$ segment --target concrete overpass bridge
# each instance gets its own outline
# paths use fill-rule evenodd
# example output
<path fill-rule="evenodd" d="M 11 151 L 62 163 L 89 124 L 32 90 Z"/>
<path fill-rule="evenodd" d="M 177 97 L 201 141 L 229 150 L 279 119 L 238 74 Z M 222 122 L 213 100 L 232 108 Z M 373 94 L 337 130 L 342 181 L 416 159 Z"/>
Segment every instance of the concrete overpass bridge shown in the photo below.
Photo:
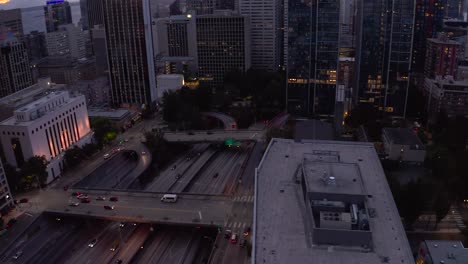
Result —
<path fill-rule="evenodd" d="M 230 131 L 224 130 L 208 130 L 206 131 L 194 131 L 186 132 L 188 131 L 180 132 L 165 132 L 164 135 L 165 139 L 171 142 L 194 142 L 219 141 L 223 141 L 227 139 L 244 140 L 251 140 L 260 141 L 264 139 L 264 130 L 234 130 Z"/>
<path fill-rule="evenodd" d="M 178 225 L 192 225 L 222 227 L 226 219 L 227 214 L 231 208 L 232 204 L 232 197 L 228 196 L 207 195 L 197 194 L 178 194 L 178 201 L 175 203 L 166 203 L 159 201 L 165 193 L 130 191 L 83 190 L 72 190 L 85 193 L 89 195 L 90 203 L 82 203 L 76 207 L 70 206 L 70 203 L 79 201 L 71 195 L 71 191 L 56 191 L 48 192 L 48 205 L 45 211 L 47 213 L 62 216 L 74 216 L 87 217 L 115 221 L 146 223 Z M 96 201 L 97 196 L 103 196 L 107 198 L 106 201 Z M 104 205 L 112 205 L 116 208 L 112 210 L 104 209 Z M 119 201 L 115 202 L 108 201 L 110 197 L 118 197 Z"/>

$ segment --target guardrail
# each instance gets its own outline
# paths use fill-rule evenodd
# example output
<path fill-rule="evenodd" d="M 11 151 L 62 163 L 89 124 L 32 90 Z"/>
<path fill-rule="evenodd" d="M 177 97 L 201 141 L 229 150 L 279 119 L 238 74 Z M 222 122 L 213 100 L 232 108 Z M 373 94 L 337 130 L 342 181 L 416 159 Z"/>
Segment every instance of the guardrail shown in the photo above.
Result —
<path fill-rule="evenodd" d="M 243 129 L 240 129 L 236 130 L 198 130 L 180 131 L 176 131 L 164 132 L 165 135 L 179 135 L 184 134 L 182 135 L 195 134 L 199 134 L 210 135 L 206 133 L 219 134 L 231 134 L 250 133 L 256 133 L 264 131 L 265 130 L 254 129 L 256 130 Z"/>

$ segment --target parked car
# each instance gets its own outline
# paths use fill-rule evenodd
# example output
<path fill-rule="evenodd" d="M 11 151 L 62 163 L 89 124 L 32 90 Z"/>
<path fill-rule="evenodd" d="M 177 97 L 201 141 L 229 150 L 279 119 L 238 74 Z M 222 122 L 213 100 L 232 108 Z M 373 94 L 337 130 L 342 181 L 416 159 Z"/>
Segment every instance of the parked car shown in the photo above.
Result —
<path fill-rule="evenodd" d="M 108 153 L 104 154 L 103 158 L 106 160 L 107 159 L 111 156 L 109 155 L 111 154 Z"/>
<path fill-rule="evenodd" d="M 21 203 L 25 203 L 29 202 L 29 199 L 27 198 L 23 198 L 18 201 Z"/>
<path fill-rule="evenodd" d="M 109 200 L 113 202 L 117 202 L 119 200 L 118 197 L 111 197 Z"/>
<path fill-rule="evenodd" d="M 232 244 L 236 244 L 238 240 L 238 238 L 237 234 L 232 234 L 230 239 L 230 243 Z"/>
<path fill-rule="evenodd" d="M 171 170 L 175 170 L 176 169 L 176 165 L 174 165 L 171 169 Z"/>
<path fill-rule="evenodd" d="M 251 228 L 250 227 L 246 227 L 244 230 L 243 236 L 244 235 L 245 236 L 249 236 L 251 232 Z"/>
<path fill-rule="evenodd" d="M 113 206 L 106 205 L 105 204 L 104 209 L 109 210 L 113 210 L 116 208 Z"/>
<path fill-rule="evenodd" d="M 224 236 L 227 240 L 228 239 L 231 237 L 232 231 L 230 230 L 226 230 Z"/>

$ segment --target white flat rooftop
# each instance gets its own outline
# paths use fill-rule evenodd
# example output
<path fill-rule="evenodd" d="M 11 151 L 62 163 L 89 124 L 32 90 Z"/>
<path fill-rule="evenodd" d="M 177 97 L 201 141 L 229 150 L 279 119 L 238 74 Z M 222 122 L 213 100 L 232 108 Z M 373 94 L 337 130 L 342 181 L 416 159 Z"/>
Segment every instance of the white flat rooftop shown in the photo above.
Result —
<path fill-rule="evenodd" d="M 413 264 L 414 260 L 395 204 L 378 157 L 372 144 L 365 143 L 337 141 L 307 141 L 297 142 L 285 139 L 273 139 L 270 144 L 257 170 L 254 221 L 254 248 L 252 260 L 253 264 L 299 264 L 303 263 L 322 264 L 377 264 L 381 263 L 400 264 Z M 360 247 L 321 245 L 313 244 L 312 231 L 305 221 L 307 212 L 305 206 L 301 184 L 297 182 L 304 157 L 314 152 L 319 153 L 333 152 L 339 154 L 339 161 L 346 165 L 332 164 L 336 162 L 325 158 L 320 166 L 317 160 L 306 164 L 305 168 L 312 168 L 316 165 L 316 171 L 322 171 L 327 168 L 343 178 L 352 180 L 346 183 L 349 189 L 338 188 L 338 193 L 345 192 L 357 193 L 362 191 L 366 196 L 366 205 L 376 213 L 369 219 L 370 230 L 372 234 L 372 247 L 370 251 Z M 361 181 L 352 182 L 357 169 L 361 174 Z M 334 191 L 328 187 L 327 192 Z M 318 184 L 313 188 L 320 188 Z M 310 179 L 315 179 L 313 174 Z"/>

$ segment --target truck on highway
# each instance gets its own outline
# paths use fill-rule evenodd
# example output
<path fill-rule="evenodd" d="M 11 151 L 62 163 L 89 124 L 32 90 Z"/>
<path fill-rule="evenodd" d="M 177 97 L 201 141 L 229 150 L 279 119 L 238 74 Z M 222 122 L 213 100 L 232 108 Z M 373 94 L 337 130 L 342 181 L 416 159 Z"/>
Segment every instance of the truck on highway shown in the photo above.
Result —
<path fill-rule="evenodd" d="M 173 202 L 173 203 L 177 202 L 178 197 L 176 196 L 178 195 L 172 194 L 166 194 L 161 198 L 161 202 Z"/>

